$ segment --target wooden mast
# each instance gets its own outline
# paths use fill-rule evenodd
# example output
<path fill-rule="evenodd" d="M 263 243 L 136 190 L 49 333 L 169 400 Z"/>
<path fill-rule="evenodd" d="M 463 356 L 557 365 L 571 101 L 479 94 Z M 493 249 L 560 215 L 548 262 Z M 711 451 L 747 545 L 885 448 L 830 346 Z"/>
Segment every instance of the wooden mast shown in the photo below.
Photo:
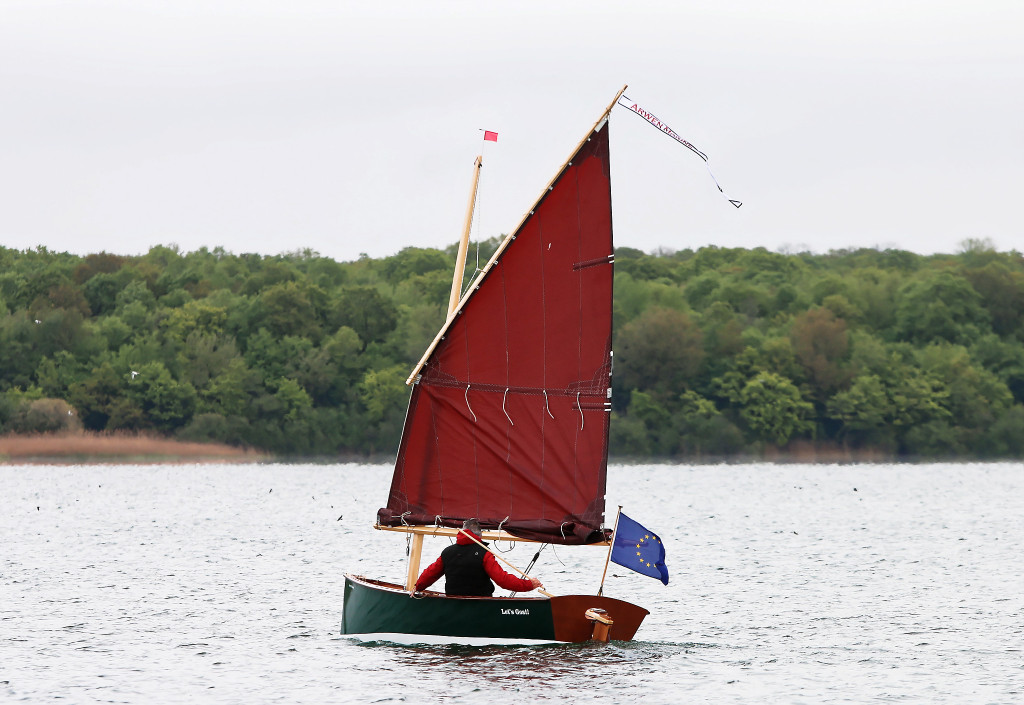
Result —
<path fill-rule="evenodd" d="M 447 320 L 451 320 L 458 306 L 461 296 L 461 290 L 478 189 L 479 178 L 482 165 L 482 155 L 478 155 L 473 166 L 473 177 L 462 236 L 460 240 L 448 307 Z M 412 532 L 409 548 L 409 560 L 406 581 L 406 590 L 414 591 L 416 581 L 419 576 L 424 534 L 419 532 Z"/>
<path fill-rule="evenodd" d="M 461 297 L 461 290 L 475 206 L 480 172 L 482 165 L 482 155 L 478 155 L 475 160 L 471 191 L 468 204 L 463 233 L 459 246 L 448 308 L 447 317 L 449 321 L 453 316 Z"/>

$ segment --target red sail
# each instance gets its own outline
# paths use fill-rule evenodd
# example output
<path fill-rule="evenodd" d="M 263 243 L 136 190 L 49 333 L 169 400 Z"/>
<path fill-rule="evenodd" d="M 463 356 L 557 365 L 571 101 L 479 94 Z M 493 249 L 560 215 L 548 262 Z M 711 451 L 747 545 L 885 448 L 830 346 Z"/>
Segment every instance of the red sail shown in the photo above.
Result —
<path fill-rule="evenodd" d="M 579 544 L 604 539 L 600 532 L 604 517 L 611 364 L 612 238 L 608 129 L 605 121 L 591 133 L 490 265 L 425 362 L 412 393 L 387 506 L 377 513 L 380 525 L 460 525 L 465 518 L 476 517 L 485 529 L 500 527 L 517 536 L 564 544 Z"/>

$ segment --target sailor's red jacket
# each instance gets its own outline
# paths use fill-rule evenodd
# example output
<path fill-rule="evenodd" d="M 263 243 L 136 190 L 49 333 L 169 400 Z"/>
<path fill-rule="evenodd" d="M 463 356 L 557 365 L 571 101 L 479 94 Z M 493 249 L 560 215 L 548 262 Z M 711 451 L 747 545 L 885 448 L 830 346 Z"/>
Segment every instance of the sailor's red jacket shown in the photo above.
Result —
<path fill-rule="evenodd" d="M 488 550 L 483 557 L 483 565 L 488 577 L 501 588 L 512 591 L 521 592 L 532 590 L 533 586 L 530 580 L 517 577 L 503 570 L 498 564 L 494 556 Z M 416 591 L 424 590 L 438 580 L 444 573 L 443 558 L 439 557 L 422 572 L 416 582 L 415 587 Z M 461 533 L 457 536 L 456 545 L 467 545 L 473 543 L 472 539 Z M 482 540 L 478 536 L 476 540 Z"/>

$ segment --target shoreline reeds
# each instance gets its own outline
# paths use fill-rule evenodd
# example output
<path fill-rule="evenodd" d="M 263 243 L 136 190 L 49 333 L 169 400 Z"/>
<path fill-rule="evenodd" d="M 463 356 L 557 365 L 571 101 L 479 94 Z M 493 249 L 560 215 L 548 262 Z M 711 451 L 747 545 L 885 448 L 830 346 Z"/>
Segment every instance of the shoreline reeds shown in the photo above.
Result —
<path fill-rule="evenodd" d="M 41 434 L 0 436 L 0 464 L 25 463 L 65 463 L 70 464 L 93 463 L 241 462 L 257 462 L 269 459 L 265 453 L 249 448 L 242 448 L 224 444 L 182 441 L 151 434 L 120 432 L 107 433 L 67 432 Z"/>

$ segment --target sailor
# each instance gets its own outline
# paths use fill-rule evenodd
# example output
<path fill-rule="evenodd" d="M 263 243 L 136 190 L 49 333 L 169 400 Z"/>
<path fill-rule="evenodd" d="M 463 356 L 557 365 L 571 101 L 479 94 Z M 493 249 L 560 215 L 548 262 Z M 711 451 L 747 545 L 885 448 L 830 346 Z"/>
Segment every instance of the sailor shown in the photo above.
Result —
<path fill-rule="evenodd" d="M 455 543 L 443 550 L 439 558 L 421 573 L 414 587 L 415 592 L 425 590 L 444 574 L 446 579 L 445 589 L 446 595 L 469 596 L 491 596 L 494 591 L 494 583 L 507 590 L 523 592 L 543 587 L 542 582 L 535 577 L 519 578 L 503 570 L 498 564 L 494 556 L 480 544 L 482 534 L 479 522 L 475 518 L 464 521 L 463 531 L 472 534 L 476 541 L 463 533 L 459 534 Z"/>

